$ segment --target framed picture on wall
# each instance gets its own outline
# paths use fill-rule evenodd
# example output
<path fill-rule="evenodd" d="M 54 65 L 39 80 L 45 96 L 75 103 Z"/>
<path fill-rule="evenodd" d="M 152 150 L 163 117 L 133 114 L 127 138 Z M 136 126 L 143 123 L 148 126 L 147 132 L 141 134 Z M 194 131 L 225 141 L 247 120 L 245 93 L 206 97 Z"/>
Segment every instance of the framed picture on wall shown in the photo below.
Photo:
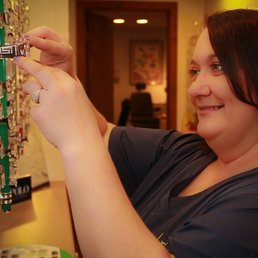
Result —
<path fill-rule="evenodd" d="M 143 40 L 131 40 L 130 43 L 130 84 L 134 85 L 137 83 L 145 83 L 151 85 L 162 84 L 163 66 L 163 42 L 160 40 L 153 40 L 149 41 Z"/>

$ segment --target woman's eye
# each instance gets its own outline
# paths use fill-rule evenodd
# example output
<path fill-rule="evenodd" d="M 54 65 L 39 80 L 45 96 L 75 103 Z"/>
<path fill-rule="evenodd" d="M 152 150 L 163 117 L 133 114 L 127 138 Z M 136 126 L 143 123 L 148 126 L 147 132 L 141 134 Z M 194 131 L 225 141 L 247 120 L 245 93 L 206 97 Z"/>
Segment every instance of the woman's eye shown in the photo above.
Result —
<path fill-rule="evenodd" d="M 196 76 L 197 74 L 198 76 L 199 71 L 200 73 L 199 69 L 195 68 L 190 68 L 189 70 L 189 74 L 191 78 Z"/>
<path fill-rule="evenodd" d="M 212 70 L 216 72 L 220 72 L 223 71 L 222 65 L 219 63 L 215 63 L 211 65 Z"/>

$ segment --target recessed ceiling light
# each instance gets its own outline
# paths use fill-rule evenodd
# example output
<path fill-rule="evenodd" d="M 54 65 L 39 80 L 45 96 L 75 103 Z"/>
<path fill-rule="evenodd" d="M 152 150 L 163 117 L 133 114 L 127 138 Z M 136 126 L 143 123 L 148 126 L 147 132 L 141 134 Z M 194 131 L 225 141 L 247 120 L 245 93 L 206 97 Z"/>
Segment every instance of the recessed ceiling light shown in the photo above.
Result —
<path fill-rule="evenodd" d="M 148 20 L 146 19 L 137 19 L 136 23 L 137 21 L 137 24 L 147 24 L 148 22 Z"/>
<path fill-rule="evenodd" d="M 122 24 L 126 21 L 124 19 L 118 18 L 117 19 L 113 19 L 113 23 L 118 24 Z"/>

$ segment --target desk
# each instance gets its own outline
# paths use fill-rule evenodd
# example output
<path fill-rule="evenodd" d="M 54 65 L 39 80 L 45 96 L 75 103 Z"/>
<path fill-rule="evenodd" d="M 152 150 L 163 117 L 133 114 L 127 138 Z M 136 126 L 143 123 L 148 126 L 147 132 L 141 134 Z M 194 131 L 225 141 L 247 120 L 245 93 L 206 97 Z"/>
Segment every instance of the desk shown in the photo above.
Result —
<path fill-rule="evenodd" d="M 73 230 L 69 206 L 66 190 L 64 182 L 52 182 L 50 186 L 36 191 L 32 193 L 32 200 L 22 202 L 13 205 L 10 213 L 4 213 L 0 211 L 0 248 L 10 247 L 20 245 L 27 245 L 38 244 L 55 246 L 63 249 L 75 257 L 75 250 Z"/>

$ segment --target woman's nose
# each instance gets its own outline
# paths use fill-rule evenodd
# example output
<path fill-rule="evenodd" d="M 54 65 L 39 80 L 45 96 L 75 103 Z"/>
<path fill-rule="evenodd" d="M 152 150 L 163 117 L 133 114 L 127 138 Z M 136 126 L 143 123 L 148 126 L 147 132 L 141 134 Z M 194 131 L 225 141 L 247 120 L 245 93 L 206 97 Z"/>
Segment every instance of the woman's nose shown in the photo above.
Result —
<path fill-rule="evenodd" d="M 192 82 L 190 85 L 190 87 L 188 89 L 188 93 L 190 97 L 202 96 L 206 96 L 210 95 L 210 89 L 209 85 L 210 81 L 210 77 L 204 72 L 200 72 Z"/>

